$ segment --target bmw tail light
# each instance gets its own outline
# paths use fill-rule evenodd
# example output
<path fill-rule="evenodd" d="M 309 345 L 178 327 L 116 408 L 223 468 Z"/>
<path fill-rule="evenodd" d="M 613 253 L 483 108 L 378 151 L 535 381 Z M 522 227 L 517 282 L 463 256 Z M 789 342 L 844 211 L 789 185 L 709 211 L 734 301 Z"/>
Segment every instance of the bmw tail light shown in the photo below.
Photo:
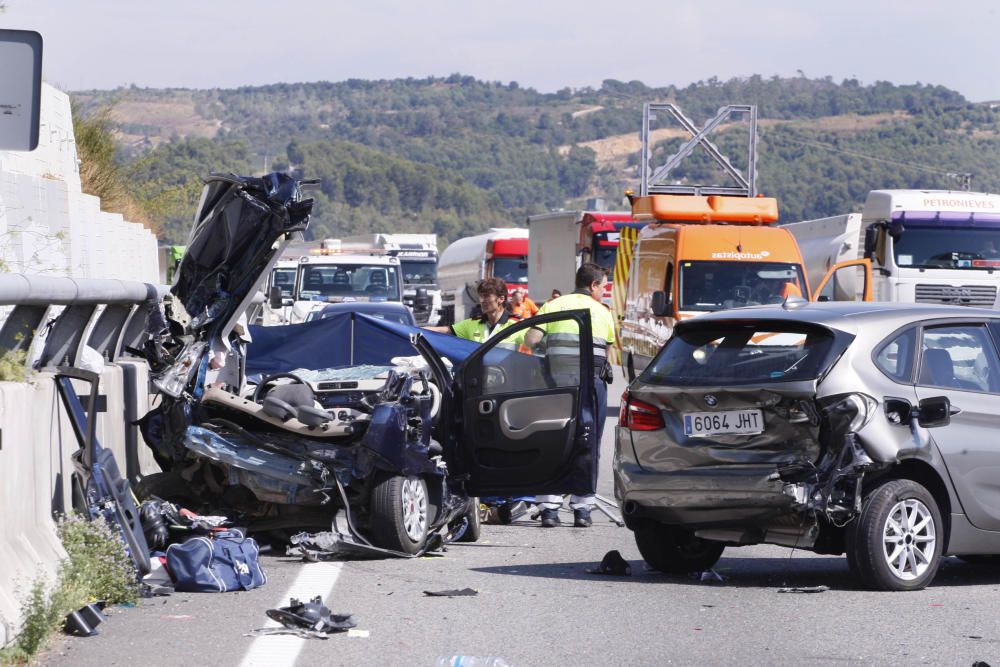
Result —
<path fill-rule="evenodd" d="M 665 425 L 659 408 L 650 404 L 631 397 L 627 390 L 622 397 L 619 419 L 619 425 L 626 427 L 631 430 L 648 431 L 663 429 Z"/>

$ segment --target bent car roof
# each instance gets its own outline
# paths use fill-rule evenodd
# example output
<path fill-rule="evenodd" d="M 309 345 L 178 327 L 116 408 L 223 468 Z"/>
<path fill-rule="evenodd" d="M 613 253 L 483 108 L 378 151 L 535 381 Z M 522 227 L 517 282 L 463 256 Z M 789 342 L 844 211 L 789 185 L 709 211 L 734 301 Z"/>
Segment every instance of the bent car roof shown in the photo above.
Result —
<path fill-rule="evenodd" d="M 952 318 L 1000 318 L 1000 312 L 994 310 L 961 306 L 900 303 L 842 302 L 800 302 L 793 307 L 787 308 L 782 305 L 759 306 L 719 311 L 709 313 L 678 323 L 677 328 L 681 330 L 709 322 L 759 320 L 786 320 L 792 322 L 806 322 L 819 324 L 850 333 L 857 333 L 863 326 L 877 323 L 880 329 L 892 329 L 913 321 Z"/>

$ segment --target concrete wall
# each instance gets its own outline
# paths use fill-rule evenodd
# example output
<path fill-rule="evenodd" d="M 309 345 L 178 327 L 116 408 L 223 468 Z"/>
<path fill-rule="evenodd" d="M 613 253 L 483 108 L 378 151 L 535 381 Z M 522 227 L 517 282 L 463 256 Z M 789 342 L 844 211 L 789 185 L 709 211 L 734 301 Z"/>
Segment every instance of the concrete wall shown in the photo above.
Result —
<path fill-rule="evenodd" d="M 100 211 L 100 199 L 82 192 L 69 98 L 66 94 L 46 84 L 43 88 L 41 104 L 41 126 L 39 147 L 33 152 L 0 151 L 0 270 L 19 273 L 88 278 L 112 278 L 154 283 L 159 281 L 156 237 L 141 225 L 123 220 L 121 215 Z"/>
<path fill-rule="evenodd" d="M 9 644 L 20 630 L 20 606 L 32 583 L 41 576 L 54 583 L 56 570 L 65 553 L 57 537 L 54 516 L 71 511 L 73 506 L 72 481 L 74 470 L 71 455 L 80 448 L 70 421 L 55 386 L 54 375 L 40 371 L 27 383 L 0 382 L 0 565 L 0 647 Z M 108 364 L 101 377 L 100 394 L 107 396 L 107 411 L 97 415 L 97 438 L 102 445 L 112 450 L 124 477 L 129 459 L 138 461 L 140 475 L 159 471 L 136 429 L 125 420 L 126 393 L 140 398 L 139 415 L 144 414 L 149 405 L 148 372 L 143 361 L 134 383 L 126 383 L 121 366 Z M 87 382 L 73 382 L 84 401 L 88 391 Z M 125 445 L 131 439 L 132 452 Z M 140 365 L 133 361 L 122 364 Z"/>
<path fill-rule="evenodd" d="M 125 221 L 121 215 L 101 212 L 99 199 L 82 192 L 68 96 L 46 84 L 42 90 L 40 146 L 33 152 L 0 151 L 0 272 L 77 278 L 107 278 L 155 283 L 159 282 L 157 239 L 141 225 Z M 0 382 L 0 647 L 9 644 L 21 627 L 20 605 L 35 579 L 42 576 L 52 581 L 64 552 L 56 535 L 54 514 L 72 509 L 72 454 L 79 446 L 50 374 L 37 372 L 29 383 Z M 98 440 L 113 451 L 124 476 L 130 458 L 144 474 L 158 470 L 138 433 L 125 420 L 125 396 L 131 395 L 132 412 L 141 416 L 148 408 L 148 370 L 143 362 L 131 361 L 105 367 L 100 392 L 107 397 L 108 411 L 98 416 Z M 132 366 L 129 381 L 121 366 Z M 11 309 L 0 307 L 0 320 Z"/>

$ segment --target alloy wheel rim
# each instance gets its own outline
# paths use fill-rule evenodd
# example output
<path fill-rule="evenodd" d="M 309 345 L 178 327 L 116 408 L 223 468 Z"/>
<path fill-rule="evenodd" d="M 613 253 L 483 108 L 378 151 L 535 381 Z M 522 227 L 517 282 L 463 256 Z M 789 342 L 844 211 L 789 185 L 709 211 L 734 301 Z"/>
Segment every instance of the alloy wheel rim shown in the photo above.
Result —
<path fill-rule="evenodd" d="M 427 497 L 425 488 L 419 479 L 407 479 L 403 480 L 401 494 L 404 531 L 413 542 L 418 542 L 424 538 L 427 522 Z"/>
<path fill-rule="evenodd" d="M 886 563 L 893 575 L 902 580 L 910 581 L 918 578 L 924 574 L 931 565 L 936 545 L 936 528 L 933 516 L 927 506 L 919 500 L 911 498 L 897 502 L 890 511 L 886 519 L 883 531 L 883 554 Z"/>

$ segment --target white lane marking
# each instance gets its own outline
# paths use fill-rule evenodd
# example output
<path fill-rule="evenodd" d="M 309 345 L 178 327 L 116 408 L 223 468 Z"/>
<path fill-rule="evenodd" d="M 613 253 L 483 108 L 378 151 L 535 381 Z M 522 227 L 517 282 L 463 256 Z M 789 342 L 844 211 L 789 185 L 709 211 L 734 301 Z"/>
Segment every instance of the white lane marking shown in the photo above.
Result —
<path fill-rule="evenodd" d="M 290 587 L 273 607 L 289 606 L 291 597 L 306 602 L 319 594 L 326 605 L 343 566 L 343 562 L 317 562 L 303 565 L 298 575 Z M 240 663 L 240 667 L 292 667 L 307 640 L 289 635 L 265 635 L 255 639 Z M 263 627 L 280 627 L 279 623 L 269 619 Z"/>

